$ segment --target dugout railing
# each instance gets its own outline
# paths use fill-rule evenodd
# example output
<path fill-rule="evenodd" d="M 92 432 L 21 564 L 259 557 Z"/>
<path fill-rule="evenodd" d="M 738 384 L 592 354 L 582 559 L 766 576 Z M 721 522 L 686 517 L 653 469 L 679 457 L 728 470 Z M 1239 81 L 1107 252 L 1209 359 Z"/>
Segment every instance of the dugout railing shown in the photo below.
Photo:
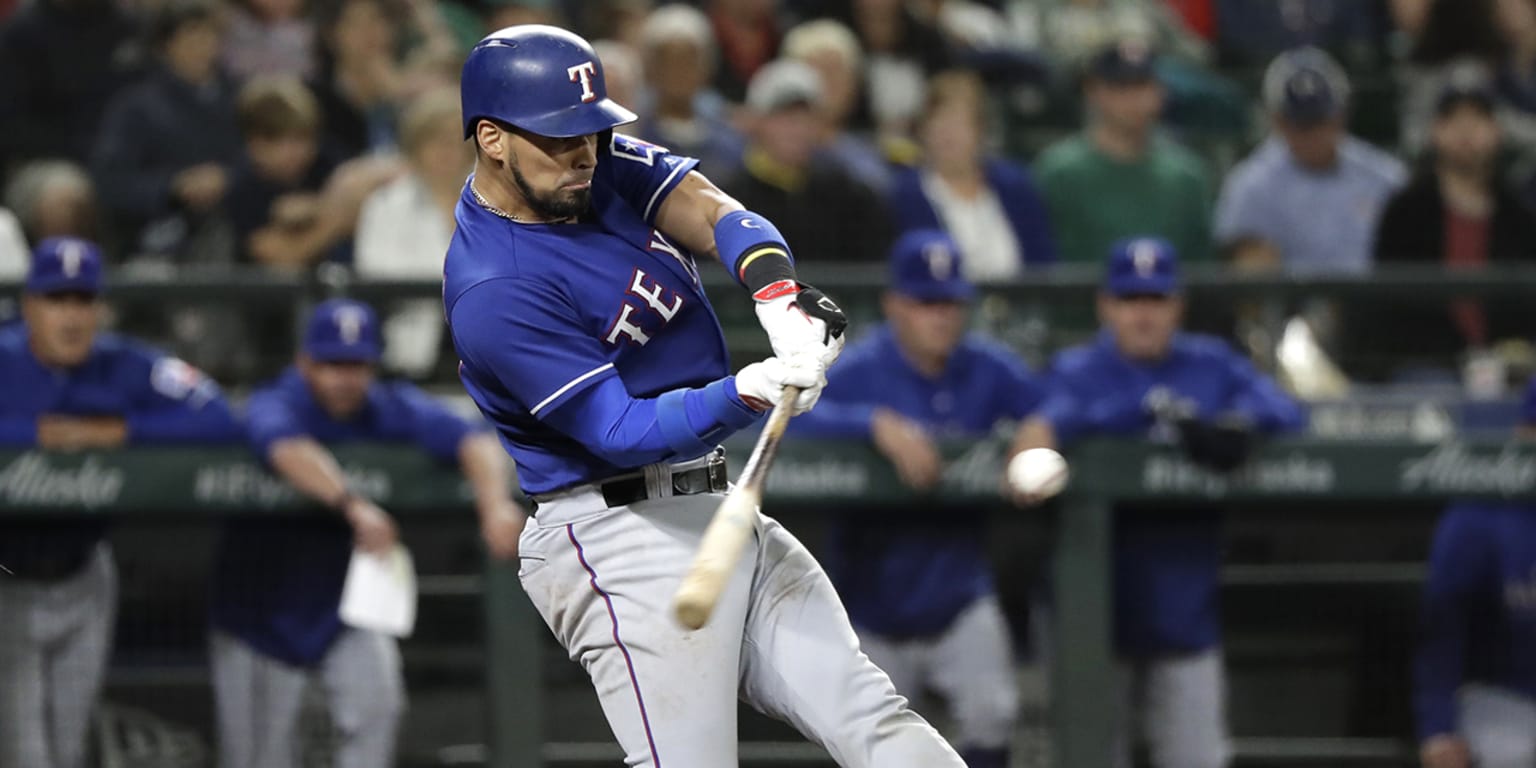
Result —
<path fill-rule="evenodd" d="M 1113 442 L 1087 443 L 1072 453 L 1074 477 L 1068 492 L 1046 511 L 1014 511 L 1001 506 L 995 494 L 1003 447 L 998 440 L 955 447 L 941 488 L 926 497 L 904 492 L 889 467 L 862 446 L 807 442 L 787 442 L 768 489 L 766 506 L 791 522 L 853 506 L 930 508 L 938 515 L 947 505 L 986 504 L 998 509 L 1002 519 L 1050 518 L 1052 532 L 1054 746 L 1061 768 L 1109 768 L 1109 706 L 1115 685 L 1108 641 L 1108 559 L 1111 508 L 1125 502 L 1221 503 L 1241 518 L 1248 508 L 1280 504 L 1294 508 L 1356 506 L 1382 516 L 1383 527 L 1406 505 L 1433 506 L 1455 497 L 1536 497 L 1536 444 L 1500 441 L 1374 442 L 1298 440 L 1272 443 L 1244 469 L 1230 478 L 1211 475 L 1164 448 Z M 169 520 L 208 526 L 215 515 L 301 513 L 308 507 L 238 449 L 218 450 L 150 450 L 80 454 L 0 453 L 0 513 L 7 517 L 37 515 L 105 515 L 122 518 L 124 528 Z M 551 744 L 544 697 L 552 650 L 548 633 L 521 593 L 513 565 L 499 564 L 487 568 L 479 584 L 461 585 L 466 594 L 480 591 L 484 615 L 484 746 L 464 745 L 460 763 L 519 768 L 585 763 L 612 751 L 583 749 L 581 744 Z M 467 489 L 458 477 L 408 450 L 363 445 L 339 452 L 348 473 L 408 523 L 442 524 L 446 515 L 470 515 Z M 1411 749 L 1405 739 L 1330 739 L 1299 734 L 1239 744 L 1244 764 L 1400 764 Z M 818 761 L 816 750 L 779 749 L 777 762 Z M 744 752 L 765 753 L 764 745 L 744 745 Z M 745 441 L 734 441 L 732 451 L 741 456 Z M 1336 566 L 1348 576 L 1352 565 Z"/>

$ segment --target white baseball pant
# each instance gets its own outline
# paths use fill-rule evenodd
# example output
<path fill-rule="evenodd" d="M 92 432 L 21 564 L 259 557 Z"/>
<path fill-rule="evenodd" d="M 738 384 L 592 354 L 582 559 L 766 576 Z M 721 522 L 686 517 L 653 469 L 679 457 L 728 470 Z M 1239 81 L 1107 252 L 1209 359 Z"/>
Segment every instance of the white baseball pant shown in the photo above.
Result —
<path fill-rule="evenodd" d="M 405 702 L 400 657 L 396 640 L 376 632 L 347 628 L 337 639 L 316 670 L 299 668 L 260 653 L 236 637 L 218 631 L 211 636 L 211 653 L 219 735 L 220 768 L 297 768 L 300 763 L 299 719 L 309 685 L 317 683 L 323 687 L 336 740 L 332 763 L 337 768 L 386 768 L 392 764 L 398 724 Z"/>
<path fill-rule="evenodd" d="M 117 572 L 108 545 L 102 542 L 79 573 L 59 582 L 23 581 L 0 575 L 0 768 L 83 768 L 90 718 L 99 697 L 110 652 L 117 605 Z"/>
<path fill-rule="evenodd" d="M 1131 766 L 1132 720 L 1138 720 L 1140 736 L 1145 739 L 1153 767 L 1158 768 L 1224 768 L 1230 760 L 1231 752 L 1225 717 L 1225 680 L 1222 655 L 1218 648 L 1201 653 L 1121 662 L 1118 666 L 1119 693 L 1115 729 L 1117 764 L 1120 768 Z"/>
<path fill-rule="evenodd" d="M 1536 768 L 1536 702 L 1526 696 L 1506 689 L 1480 684 L 1470 684 L 1463 687 L 1458 698 L 1459 719 L 1461 734 L 1467 742 L 1477 768 Z"/>
<path fill-rule="evenodd" d="M 926 689 L 941 694 L 950 708 L 959 731 L 955 742 L 961 748 L 1002 749 L 1009 746 L 1020 705 L 1010 634 L 996 595 L 988 595 L 972 603 L 938 636 L 917 640 L 897 640 L 859 629 L 862 648 L 872 661 L 890 676 L 898 692 L 914 700 Z"/>
<path fill-rule="evenodd" d="M 600 493 L 587 486 L 542 500 L 520 539 L 521 581 L 532 602 L 560 642 L 588 672 L 628 765 L 650 768 L 732 768 L 737 765 L 737 700 L 787 722 L 824 747 L 843 768 L 965 768 L 957 754 L 896 692 L 888 677 L 864 656 L 828 578 L 803 545 L 773 519 L 759 515 L 756 532 L 708 625 L 697 631 L 686 631 L 674 619 L 670 602 L 723 495 L 709 494 L 653 499 L 608 509 Z M 651 479 L 652 490 L 670 488 L 670 473 Z"/>

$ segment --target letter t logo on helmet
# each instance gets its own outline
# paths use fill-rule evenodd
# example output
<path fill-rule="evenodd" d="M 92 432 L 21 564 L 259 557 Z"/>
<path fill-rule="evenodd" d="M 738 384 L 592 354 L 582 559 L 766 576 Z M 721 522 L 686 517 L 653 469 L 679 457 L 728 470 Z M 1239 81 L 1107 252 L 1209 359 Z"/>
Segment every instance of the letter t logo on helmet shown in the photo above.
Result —
<path fill-rule="evenodd" d="M 587 61 L 568 68 L 567 72 L 570 82 L 580 82 L 582 89 L 581 101 L 585 103 L 594 101 L 597 97 L 592 87 L 592 81 L 595 71 L 595 62 Z"/>

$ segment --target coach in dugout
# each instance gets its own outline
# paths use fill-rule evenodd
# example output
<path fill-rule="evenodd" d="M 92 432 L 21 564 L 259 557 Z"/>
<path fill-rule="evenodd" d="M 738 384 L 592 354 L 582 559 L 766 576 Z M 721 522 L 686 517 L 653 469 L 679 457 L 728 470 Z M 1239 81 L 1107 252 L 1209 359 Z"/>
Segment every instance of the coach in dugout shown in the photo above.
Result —
<path fill-rule="evenodd" d="M 1433 539 L 1425 588 L 1422 636 L 1415 663 L 1414 703 L 1423 768 L 1531 768 L 1536 765 L 1536 506 L 1528 502 L 1465 502 L 1452 504 L 1441 519 Z M 1536 380 L 1531 381 L 1525 396 L 1520 433 L 1527 438 L 1536 437 Z"/>
<path fill-rule="evenodd" d="M 955 745 L 969 768 L 1005 768 L 1019 703 L 1010 637 L 985 552 L 985 507 L 936 514 L 926 507 L 917 515 L 901 515 L 886 508 L 847 513 L 836 528 L 825 563 L 859 636 L 862 651 L 891 677 L 899 693 L 916 701 L 926 689 L 943 695 L 957 724 Z M 1000 344 L 966 332 L 975 287 L 968 281 L 957 244 L 941 230 L 910 231 L 897 241 L 890 256 L 890 282 L 882 304 L 887 323 L 848 347 L 837 366 L 829 371 L 827 388 L 818 408 L 795 419 L 793 429 L 799 435 L 867 440 L 894 465 L 904 485 L 917 495 L 935 492 L 945 469 L 937 441 L 984 438 L 1001 422 L 1019 423 L 1036 411 L 1044 390 L 1022 362 Z"/>
<path fill-rule="evenodd" d="M 1123 240 L 1113 246 L 1097 303 L 1103 329 L 1097 341 L 1060 352 L 1050 372 L 1045 403 L 1020 432 L 1017 448 L 1046 447 L 1092 435 L 1122 435 L 1178 444 L 1191 461 L 1220 472 L 1242 465 L 1255 434 L 1300 428 L 1304 410 L 1222 340 L 1178 331 L 1184 307 L 1173 246 L 1157 238 Z M 1218 508 L 1181 506 L 1172 508 L 1119 507 L 1115 511 L 1113 534 L 1114 639 L 1123 672 L 1120 702 L 1115 706 L 1119 765 L 1130 766 L 1130 723 L 1141 723 L 1155 768 L 1219 768 L 1229 761 L 1218 605 L 1221 530 Z"/>
<path fill-rule="evenodd" d="M 21 304 L 23 323 L 0 330 L 0 448 L 68 451 L 197 442 L 233 442 L 239 430 L 216 384 L 186 363 L 125 338 L 101 332 L 102 255 L 94 243 L 74 238 L 49 238 L 34 250 Z M 101 516 L 4 520 L 0 525 L 0 678 L 0 766 L 34 768 L 81 768 L 85 762 L 87 729 L 108 661 L 116 609 L 117 576 Z"/>
<path fill-rule="evenodd" d="M 361 441 L 410 443 L 444 463 L 457 463 L 473 489 L 483 535 L 493 556 L 514 557 L 525 514 L 510 500 L 510 478 L 505 456 L 492 434 L 457 416 L 410 383 L 377 381 L 375 368 L 381 352 L 379 321 L 367 304 L 333 299 L 318 306 L 309 321 L 298 360 L 276 382 L 254 393 L 248 402 L 249 439 L 261 461 L 302 494 L 329 511 L 296 518 L 249 518 L 227 522 L 217 551 L 212 612 L 212 657 L 222 768 L 262 768 L 299 765 L 298 719 L 308 684 L 323 686 L 336 736 L 332 765 L 338 768 L 386 768 L 392 764 L 397 722 L 404 705 L 404 686 L 397 644 L 381 633 L 344 626 L 338 614 L 344 580 L 353 549 L 386 553 L 398 543 L 396 521 L 380 506 L 352 487 L 327 446 Z"/>

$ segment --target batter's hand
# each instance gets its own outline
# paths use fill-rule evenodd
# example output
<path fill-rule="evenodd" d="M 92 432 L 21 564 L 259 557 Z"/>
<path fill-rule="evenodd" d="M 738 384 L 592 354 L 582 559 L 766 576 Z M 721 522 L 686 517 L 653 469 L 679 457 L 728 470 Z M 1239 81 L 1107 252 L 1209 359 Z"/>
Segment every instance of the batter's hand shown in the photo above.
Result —
<path fill-rule="evenodd" d="M 803 355 L 814 355 L 826 369 L 833 364 L 842 351 L 848 319 L 838 305 L 818 289 L 808 285 L 785 280 L 766 287 L 754 295 L 759 322 L 768 335 L 775 356 L 787 360 Z"/>
<path fill-rule="evenodd" d="M 353 527 L 356 546 L 369 553 L 382 554 L 394 547 L 398 540 L 397 526 L 388 513 L 369 500 L 359 497 L 353 497 L 347 502 L 343 511 L 346 520 Z"/>
<path fill-rule="evenodd" d="M 1469 768 L 1471 764 L 1470 752 L 1467 743 L 1460 737 L 1453 734 L 1440 734 L 1425 740 L 1421 746 L 1420 757 L 1423 768 Z"/>
<path fill-rule="evenodd" d="M 810 411 L 819 398 L 826 383 L 824 368 L 817 357 L 801 356 L 788 360 L 773 357 L 747 366 L 736 375 L 737 394 L 744 403 L 759 411 L 766 410 L 778 404 L 785 386 L 794 386 L 802 389 L 793 406 L 793 416 Z"/>
<path fill-rule="evenodd" d="M 872 438 L 876 447 L 895 467 L 902 482 L 913 489 L 923 491 L 933 488 L 941 479 L 943 471 L 943 461 L 933 442 L 920 425 L 886 408 L 876 408 L 871 423 Z"/>
<path fill-rule="evenodd" d="M 480 510 L 481 534 L 488 550 L 493 557 L 500 560 L 507 560 L 517 557 L 519 539 L 526 523 L 526 515 L 516 503 L 506 498 Z"/>

